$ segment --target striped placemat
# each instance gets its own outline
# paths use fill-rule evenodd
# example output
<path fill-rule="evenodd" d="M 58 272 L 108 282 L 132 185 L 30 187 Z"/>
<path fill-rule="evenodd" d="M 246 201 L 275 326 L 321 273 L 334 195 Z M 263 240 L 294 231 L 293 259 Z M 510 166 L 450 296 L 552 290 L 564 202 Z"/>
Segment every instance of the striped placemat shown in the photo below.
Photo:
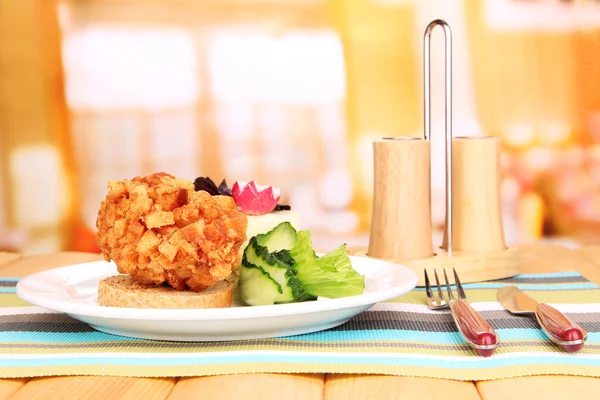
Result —
<path fill-rule="evenodd" d="M 290 337 L 232 342 L 174 342 L 133 339 L 98 332 L 67 316 L 26 304 L 13 293 L 17 279 L 0 278 L 0 378 L 60 375 L 99 375 L 147 377 L 192 376 L 243 373 L 335 373 L 380 374 L 443 378 L 457 380 L 485 380 L 541 374 L 556 374 L 600 377 L 600 288 L 577 273 L 522 275 L 513 278 L 491 282 L 464 285 L 473 307 L 481 311 L 501 337 L 501 344 L 493 357 L 479 357 L 467 346 L 456 330 L 449 313 L 428 310 L 423 289 L 418 288 L 406 295 L 388 302 L 380 303 L 340 327 L 321 332 Z M 547 302 L 570 316 L 588 331 L 588 341 L 581 353 L 569 354 L 548 341 L 532 317 L 511 315 L 496 302 L 496 289 L 507 284 L 514 284 L 527 291 L 539 301 Z"/>

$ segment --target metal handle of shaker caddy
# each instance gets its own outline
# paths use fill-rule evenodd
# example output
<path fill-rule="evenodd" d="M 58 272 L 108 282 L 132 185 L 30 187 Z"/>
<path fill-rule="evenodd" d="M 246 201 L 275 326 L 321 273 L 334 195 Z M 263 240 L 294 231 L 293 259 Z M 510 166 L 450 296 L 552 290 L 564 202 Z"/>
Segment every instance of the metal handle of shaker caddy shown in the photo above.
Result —
<path fill-rule="evenodd" d="M 445 173 L 446 193 L 445 203 L 446 213 L 446 230 L 447 248 L 448 256 L 452 257 L 452 247 L 453 243 L 452 238 L 453 233 L 452 224 L 452 36 L 450 27 L 444 20 L 436 19 L 427 26 L 424 36 L 424 114 L 425 140 L 431 140 L 431 110 L 430 51 L 431 35 L 433 30 L 437 25 L 443 28 L 445 36 L 445 123 L 446 169 Z"/>

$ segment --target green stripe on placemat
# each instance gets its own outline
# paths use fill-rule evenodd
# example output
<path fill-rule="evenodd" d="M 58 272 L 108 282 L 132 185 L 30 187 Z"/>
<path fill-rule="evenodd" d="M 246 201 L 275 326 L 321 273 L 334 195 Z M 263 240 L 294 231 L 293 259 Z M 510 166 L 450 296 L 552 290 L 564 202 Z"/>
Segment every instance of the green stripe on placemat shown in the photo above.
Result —
<path fill-rule="evenodd" d="M 459 380 L 485 380 L 544 374 L 558 374 L 600 377 L 600 288 L 577 273 L 529 274 L 497 281 L 465 285 L 469 299 L 501 336 L 501 343 L 494 355 L 486 358 L 476 355 L 457 332 L 448 312 L 432 312 L 427 309 L 423 288 L 417 288 L 412 292 L 391 301 L 378 304 L 339 327 L 309 334 L 288 337 L 225 342 L 174 342 L 137 339 L 105 334 L 65 315 L 45 311 L 36 307 L 29 307 L 14 294 L 15 278 L 0 278 L 0 343 L 0 376 L 5 378 L 56 375 L 99 375 L 151 377 L 212 375 L 242 373 L 332 373 L 377 374 L 429 377 Z M 532 317 L 513 315 L 502 309 L 496 300 L 496 288 L 509 284 L 525 288 L 532 297 L 568 310 L 567 314 L 588 331 L 588 340 L 583 350 L 575 354 L 566 353 L 547 339 Z"/>

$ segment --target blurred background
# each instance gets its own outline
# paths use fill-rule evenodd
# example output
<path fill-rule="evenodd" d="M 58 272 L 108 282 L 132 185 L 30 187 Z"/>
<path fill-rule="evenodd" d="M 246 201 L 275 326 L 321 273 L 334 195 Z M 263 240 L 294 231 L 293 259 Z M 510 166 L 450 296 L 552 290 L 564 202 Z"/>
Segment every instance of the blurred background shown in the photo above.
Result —
<path fill-rule="evenodd" d="M 94 251 L 95 218 L 108 181 L 163 171 L 192 180 L 201 175 L 220 181 L 251 180 L 283 188 L 284 201 L 300 212 L 303 227 L 313 230 L 318 247 L 343 241 L 353 244 L 367 244 L 372 194 L 372 140 L 384 136 L 423 136 L 422 54 L 423 32 L 430 20 L 443 18 L 453 27 L 454 85 L 454 135 L 493 135 L 503 138 L 502 185 L 505 232 L 508 244 L 553 239 L 569 245 L 600 243 L 600 1 L 577 0 L 0 0 L 0 249 L 32 254 L 66 250 Z M 433 36 L 433 219 L 439 234 L 444 220 L 443 147 L 443 31 L 437 28 Z"/>

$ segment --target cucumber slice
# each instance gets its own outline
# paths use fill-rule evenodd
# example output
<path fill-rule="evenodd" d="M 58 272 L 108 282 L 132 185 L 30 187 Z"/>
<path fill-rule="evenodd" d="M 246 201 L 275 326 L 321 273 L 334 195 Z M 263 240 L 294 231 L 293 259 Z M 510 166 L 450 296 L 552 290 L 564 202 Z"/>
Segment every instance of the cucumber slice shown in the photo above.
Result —
<path fill-rule="evenodd" d="M 256 240 L 257 244 L 263 247 L 266 247 L 271 254 L 282 250 L 290 250 L 296 243 L 296 229 L 290 224 L 292 223 L 286 221 L 281 223 L 267 233 L 257 235 Z"/>
<path fill-rule="evenodd" d="M 242 298 L 247 304 L 254 305 L 262 305 L 284 303 L 294 301 L 292 288 L 288 283 L 288 278 L 293 276 L 290 265 L 286 264 L 274 255 L 269 253 L 265 247 L 257 245 L 255 238 L 252 238 L 245 250 L 242 263 L 242 272 L 240 278 L 240 289 Z M 260 272 L 260 275 L 255 273 L 249 274 L 250 270 L 256 270 Z M 261 281 L 270 281 L 269 285 Z M 255 293 L 259 290 L 266 293 Z"/>
<path fill-rule="evenodd" d="M 239 290 L 239 294 L 242 301 L 246 304 L 251 306 L 270 305 L 275 304 L 275 298 L 279 293 L 278 286 L 276 282 L 272 280 L 268 273 L 259 267 L 253 266 L 247 264 L 240 267 Z"/>
<path fill-rule="evenodd" d="M 281 250 L 270 254 L 267 248 L 261 246 L 253 239 L 251 243 L 256 255 L 267 264 L 261 264 L 266 271 L 281 284 L 284 291 L 288 288 L 291 288 L 292 296 L 294 301 L 303 301 L 317 299 L 314 296 L 307 294 L 303 287 L 303 284 L 297 276 L 297 272 L 295 260 L 291 256 L 289 250 Z M 267 266 L 276 266 L 286 266 L 287 269 L 282 277 L 281 274 L 281 270 L 277 270 L 277 277 L 271 272 Z M 285 278 L 285 285 L 283 282 L 282 278 Z"/>

